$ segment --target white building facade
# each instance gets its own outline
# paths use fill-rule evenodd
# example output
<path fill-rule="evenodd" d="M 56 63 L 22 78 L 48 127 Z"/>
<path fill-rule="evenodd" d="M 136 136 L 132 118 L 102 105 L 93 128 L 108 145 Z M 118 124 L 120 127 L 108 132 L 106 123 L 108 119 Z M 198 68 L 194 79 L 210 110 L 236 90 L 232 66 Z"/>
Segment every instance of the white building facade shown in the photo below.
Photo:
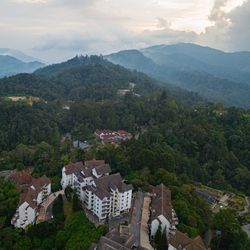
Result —
<path fill-rule="evenodd" d="M 24 228 L 29 225 L 31 224 L 35 224 L 37 215 L 38 207 L 51 193 L 51 183 L 49 179 L 44 176 L 38 179 L 33 179 L 31 184 L 30 187 L 21 194 L 21 198 L 18 206 L 16 212 L 11 221 L 11 224 L 18 228 Z"/>
<path fill-rule="evenodd" d="M 66 166 L 62 169 L 62 177 L 61 184 L 64 190 L 67 186 L 71 186 L 76 192 L 79 198 L 88 210 L 92 211 L 92 212 L 100 221 L 103 220 L 120 215 L 122 213 L 127 212 L 131 208 L 132 192 L 132 186 L 124 183 L 119 173 L 110 175 L 111 170 L 108 164 L 101 160 L 93 160 L 91 161 L 87 161 L 83 164 L 82 162 L 75 163 L 71 163 Z"/>

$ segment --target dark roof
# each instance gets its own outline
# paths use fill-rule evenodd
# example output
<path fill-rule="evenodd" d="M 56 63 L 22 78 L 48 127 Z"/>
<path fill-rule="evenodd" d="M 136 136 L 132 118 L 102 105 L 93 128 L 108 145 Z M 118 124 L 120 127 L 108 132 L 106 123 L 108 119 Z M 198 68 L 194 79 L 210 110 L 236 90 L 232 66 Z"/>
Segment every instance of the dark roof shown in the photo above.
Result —
<path fill-rule="evenodd" d="M 152 186 L 151 188 L 153 196 L 152 198 L 151 209 L 152 211 L 151 220 L 157 219 L 158 216 L 163 215 L 170 221 L 172 220 L 172 210 L 171 195 L 171 191 L 163 184 L 161 184 L 157 186 Z"/>
<path fill-rule="evenodd" d="M 190 238 L 185 234 L 177 230 L 174 236 L 171 235 L 169 241 L 169 243 L 177 249 L 181 246 L 181 247 L 186 249 L 187 250 L 207 250 L 210 248 L 206 248 L 206 247 L 201 237 L 199 236 L 196 237 L 192 239 L 193 238 Z"/>
<path fill-rule="evenodd" d="M 110 168 L 109 164 L 103 164 L 95 167 L 94 168 L 96 171 L 98 175 L 102 175 L 108 173 L 109 173 L 111 172 L 111 168 Z"/>
<path fill-rule="evenodd" d="M 134 245 L 135 239 L 130 230 L 130 226 L 121 226 L 118 228 L 114 228 L 110 231 L 109 231 L 107 235 L 102 237 L 101 238 L 98 244 L 97 249 L 100 250 L 115 250 L 113 249 L 120 250 L 127 250 L 132 249 L 133 245 Z M 125 234 L 124 232 L 125 230 Z"/>
<path fill-rule="evenodd" d="M 118 189 L 120 193 L 121 192 L 125 192 L 132 189 L 132 185 L 128 185 L 124 183 L 120 174 L 118 173 L 116 174 L 105 176 L 95 180 L 94 183 L 95 183 L 95 187 L 92 187 L 92 191 L 101 199 L 105 198 L 106 197 L 110 197 L 111 195 L 110 193 L 112 188 L 113 190 Z"/>

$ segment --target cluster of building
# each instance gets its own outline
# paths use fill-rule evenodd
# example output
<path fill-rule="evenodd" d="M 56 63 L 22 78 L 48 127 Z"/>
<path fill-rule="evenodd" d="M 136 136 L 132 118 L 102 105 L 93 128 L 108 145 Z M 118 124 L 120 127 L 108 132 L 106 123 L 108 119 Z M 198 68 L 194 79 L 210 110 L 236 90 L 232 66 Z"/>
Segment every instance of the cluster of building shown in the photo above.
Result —
<path fill-rule="evenodd" d="M 187 235 L 177 230 L 176 225 L 178 225 L 178 218 L 172 206 L 171 197 L 171 191 L 162 184 L 151 188 L 151 204 L 150 209 L 151 217 L 149 222 L 150 228 L 150 236 L 151 240 L 153 240 L 158 229 L 160 227 L 162 234 L 166 228 L 167 237 L 169 245 L 168 249 L 171 250 L 209 250 L 205 245 L 201 237 L 200 236 L 194 237 L 196 238 L 191 238 Z"/>
<path fill-rule="evenodd" d="M 94 132 L 94 136 L 104 144 L 112 143 L 113 144 L 118 144 L 122 142 L 123 141 L 130 140 L 132 137 L 132 135 L 128 132 L 124 130 L 113 131 L 111 130 L 97 130 Z"/>
<path fill-rule="evenodd" d="M 154 239 L 157 231 L 160 229 L 162 234 L 166 231 L 168 244 L 167 249 L 172 250 L 210 250 L 205 245 L 201 237 L 199 236 L 192 238 L 176 229 L 176 225 L 178 224 L 178 218 L 172 206 L 171 197 L 171 191 L 162 184 L 155 186 L 151 186 L 151 192 L 148 194 L 144 194 L 143 202 L 141 202 L 142 207 L 134 206 L 133 211 L 134 217 L 131 217 L 131 222 L 127 225 L 122 225 L 109 231 L 110 232 L 101 238 L 98 244 L 93 244 L 91 249 L 96 250 L 111 250 L 115 249 L 120 250 L 129 250 L 133 249 L 146 250 L 153 250 L 151 243 Z M 133 222 L 140 214 L 141 216 L 140 221 Z M 143 226 L 144 222 L 146 218 L 146 226 Z M 144 215 L 148 213 L 148 217 Z"/>
<path fill-rule="evenodd" d="M 154 250 L 150 243 L 154 240 L 158 230 L 166 234 L 169 250 L 210 250 L 205 246 L 201 237 L 191 238 L 179 231 L 176 227 L 179 222 L 175 211 L 172 206 L 171 191 L 162 184 L 150 187 L 151 191 L 146 194 L 142 192 L 137 192 L 138 200 L 135 200 L 131 219 L 128 225 L 122 225 L 112 228 L 109 233 L 101 238 L 98 244 L 93 244 L 92 249 L 99 250 L 104 250 L 119 249 L 124 250 L 135 249 Z M 122 179 L 119 173 L 115 174 L 111 174 L 110 166 L 103 160 L 94 160 L 89 161 L 70 163 L 62 168 L 62 175 L 61 184 L 64 191 L 69 186 L 76 192 L 84 208 L 95 217 L 99 221 L 103 221 L 120 215 L 129 211 L 132 204 L 132 186 L 125 183 Z M 47 201 L 51 193 L 51 181 L 45 176 L 38 178 L 34 178 L 29 174 L 25 172 L 16 172 L 9 177 L 16 185 L 21 194 L 20 201 L 15 214 L 10 222 L 16 227 L 23 228 L 30 224 L 35 224 L 39 214 L 39 207 Z"/>
<path fill-rule="evenodd" d="M 17 188 L 21 194 L 19 203 L 15 213 L 11 221 L 11 224 L 18 228 L 25 228 L 27 225 L 36 223 L 36 219 L 38 215 L 39 207 L 48 197 L 51 193 L 51 181 L 45 176 L 38 178 L 34 178 L 29 174 L 23 171 L 17 172 L 10 176 L 10 180 L 14 182 Z"/>
<path fill-rule="evenodd" d="M 120 215 L 122 213 L 127 212 L 131 208 L 132 190 L 132 186 L 124 183 L 119 173 L 115 174 L 110 174 L 111 172 L 110 166 L 106 164 L 104 160 L 93 160 L 84 162 L 70 163 L 62 168 L 62 175 L 61 184 L 64 190 L 68 186 L 72 187 L 76 192 L 79 198 L 84 205 L 85 208 L 93 213 L 98 219 L 100 221 Z"/>

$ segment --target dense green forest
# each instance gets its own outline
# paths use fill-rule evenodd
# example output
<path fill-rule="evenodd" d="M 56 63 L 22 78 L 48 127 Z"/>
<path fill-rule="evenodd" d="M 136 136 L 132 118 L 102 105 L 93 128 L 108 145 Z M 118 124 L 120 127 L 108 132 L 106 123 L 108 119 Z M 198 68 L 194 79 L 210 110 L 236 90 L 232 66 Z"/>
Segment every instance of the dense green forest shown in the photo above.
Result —
<path fill-rule="evenodd" d="M 152 98 L 129 95 L 115 102 L 109 101 L 93 103 L 81 102 L 72 104 L 70 110 L 57 109 L 45 104 L 38 104 L 31 107 L 25 104 L 14 104 L 2 102 L 2 107 L 0 112 L 1 120 L 1 134 L 0 143 L 3 155 L 8 155 L 7 150 L 13 149 L 19 144 L 33 145 L 44 141 L 55 146 L 59 141 L 59 135 L 70 131 L 74 137 L 83 140 L 92 135 L 96 128 L 125 129 L 135 134 L 143 132 L 138 140 L 132 140 L 118 149 L 119 157 L 126 158 L 127 168 L 120 167 L 118 163 L 114 166 L 124 174 L 128 174 L 130 170 L 134 170 L 148 168 L 152 174 L 159 168 L 164 167 L 169 171 L 178 174 L 188 181 L 197 181 L 223 189 L 231 190 L 236 189 L 249 194 L 250 190 L 249 172 L 250 160 L 250 121 L 250 112 L 234 108 L 225 109 L 222 105 L 205 104 L 186 106 L 179 104 L 172 98 L 167 96 L 165 92 Z M 13 157 L 2 157 L 2 169 L 9 165 L 5 162 L 8 158 L 14 163 Z M 20 159 L 20 163 L 25 163 L 24 159 Z M 33 164 L 32 160 L 25 165 Z"/>
<path fill-rule="evenodd" d="M 1 80 L 0 87 L 2 97 L 0 101 L 0 170 L 15 169 L 23 169 L 32 166 L 34 176 L 47 175 L 52 181 L 52 191 L 60 190 L 61 169 L 64 164 L 93 158 L 104 159 L 110 164 L 113 172 L 120 172 L 127 182 L 132 183 L 135 189 L 141 188 L 147 191 L 149 184 L 158 184 L 162 182 L 172 190 L 173 204 L 180 220 L 179 229 L 191 236 L 202 235 L 209 229 L 221 230 L 221 234 L 213 242 L 213 249 L 231 249 L 238 241 L 240 250 L 248 250 L 249 243 L 245 234 L 240 227 L 235 211 L 220 212 L 217 216 L 213 216 L 207 203 L 195 193 L 194 184 L 200 183 L 213 187 L 241 194 L 250 195 L 250 111 L 232 107 L 227 109 L 221 104 L 203 103 L 197 95 L 175 90 L 164 90 L 153 80 L 139 73 L 129 71 L 119 66 L 115 66 L 98 57 L 91 58 L 76 58 L 66 64 L 50 66 L 33 74 L 19 75 Z M 0 187 L 9 186 L 9 191 L 1 187 L 0 201 L 6 200 L 6 205 L 0 207 L 0 249 L 63 249 L 77 249 L 71 245 L 76 241 L 84 250 L 93 241 L 97 240 L 105 232 L 104 228 L 96 229 L 88 223 L 83 213 L 75 211 L 69 215 L 63 214 L 62 201 L 58 200 L 56 206 L 58 217 L 50 223 L 40 224 L 31 228 L 26 232 L 10 228 L 9 219 L 14 212 L 19 197 L 12 185 L 1 178 Z M 123 143 L 118 147 L 107 145 L 102 148 L 93 147 L 87 152 L 71 148 L 71 140 L 60 141 L 64 133 L 71 133 L 72 139 L 90 140 L 95 129 L 126 129 L 134 135 L 133 139 Z M 5 97 L 19 94 L 37 96 L 47 101 L 35 102 L 31 105 L 24 101 L 12 102 Z M 124 96 L 117 96 L 117 89 L 126 88 L 130 82 L 136 83 L 135 89 Z M 94 232 L 89 240 L 84 243 L 82 239 L 86 236 L 86 228 Z M 224 218 L 228 214 L 230 219 L 225 227 Z M 82 221 L 87 227 L 80 226 L 76 221 Z M 65 102 L 69 108 L 64 109 Z M 139 97 L 133 93 L 140 93 Z"/>
<path fill-rule="evenodd" d="M 250 74 L 248 69 L 250 62 L 249 52 L 233 53 L 228 53 L 207 47 L 203 47 L 195 44 L 183 43 L 172 45 L 163 45 L 155 46 L 139 50 L 127 50 L 105 56 L 110 61 L 130 69 L 146 73 L 150 76 L 164 82 L 169 82 L 183 89 L 196 92 L 203 97 L 214 102 L 221 102 L 229 106 L 234 105 L 239 107 L 250 108 L 250 89 L 249 80 Z"/>

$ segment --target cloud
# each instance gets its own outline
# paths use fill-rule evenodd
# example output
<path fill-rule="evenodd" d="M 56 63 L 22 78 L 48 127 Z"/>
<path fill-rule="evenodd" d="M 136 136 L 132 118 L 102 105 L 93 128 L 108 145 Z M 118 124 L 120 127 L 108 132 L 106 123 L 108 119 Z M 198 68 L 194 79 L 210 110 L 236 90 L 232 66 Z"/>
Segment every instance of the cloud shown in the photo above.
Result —
<path fill-rule="evenodd" d="M 32 52 L 35 56 L 52 61 L 60 60 L 78 53 L 106 53 L 129 48 L 140 48 L 157 44 L 183 42 L 195 42 L 227 50 L 250 50 L 249 37 L 250 32 L 248 26 L 250 12 L 249 0 L 168 0 L 100 0 L 1 0 L 0 17 L 0 30 L 1 34 L 0 47 L 11 47 Z"/>
<path fill-rule="evenodd" d="M 216 0 L 214 7 L 211 12 L 209 18 L 213 24 L 211 27 L 206 28 L 205 32 L 198 37 L 198 42 L 218 48 L 230 51 L 241 50 L 250 50 L 250 46 L 249 42 L 250 36 L 249 22 L 250 12 L 250 1 L 246 0 L 238 0 L 238 7 L 232 8 L 230 7 L 234 6 L 235 2 L 231 0 Z"/>

